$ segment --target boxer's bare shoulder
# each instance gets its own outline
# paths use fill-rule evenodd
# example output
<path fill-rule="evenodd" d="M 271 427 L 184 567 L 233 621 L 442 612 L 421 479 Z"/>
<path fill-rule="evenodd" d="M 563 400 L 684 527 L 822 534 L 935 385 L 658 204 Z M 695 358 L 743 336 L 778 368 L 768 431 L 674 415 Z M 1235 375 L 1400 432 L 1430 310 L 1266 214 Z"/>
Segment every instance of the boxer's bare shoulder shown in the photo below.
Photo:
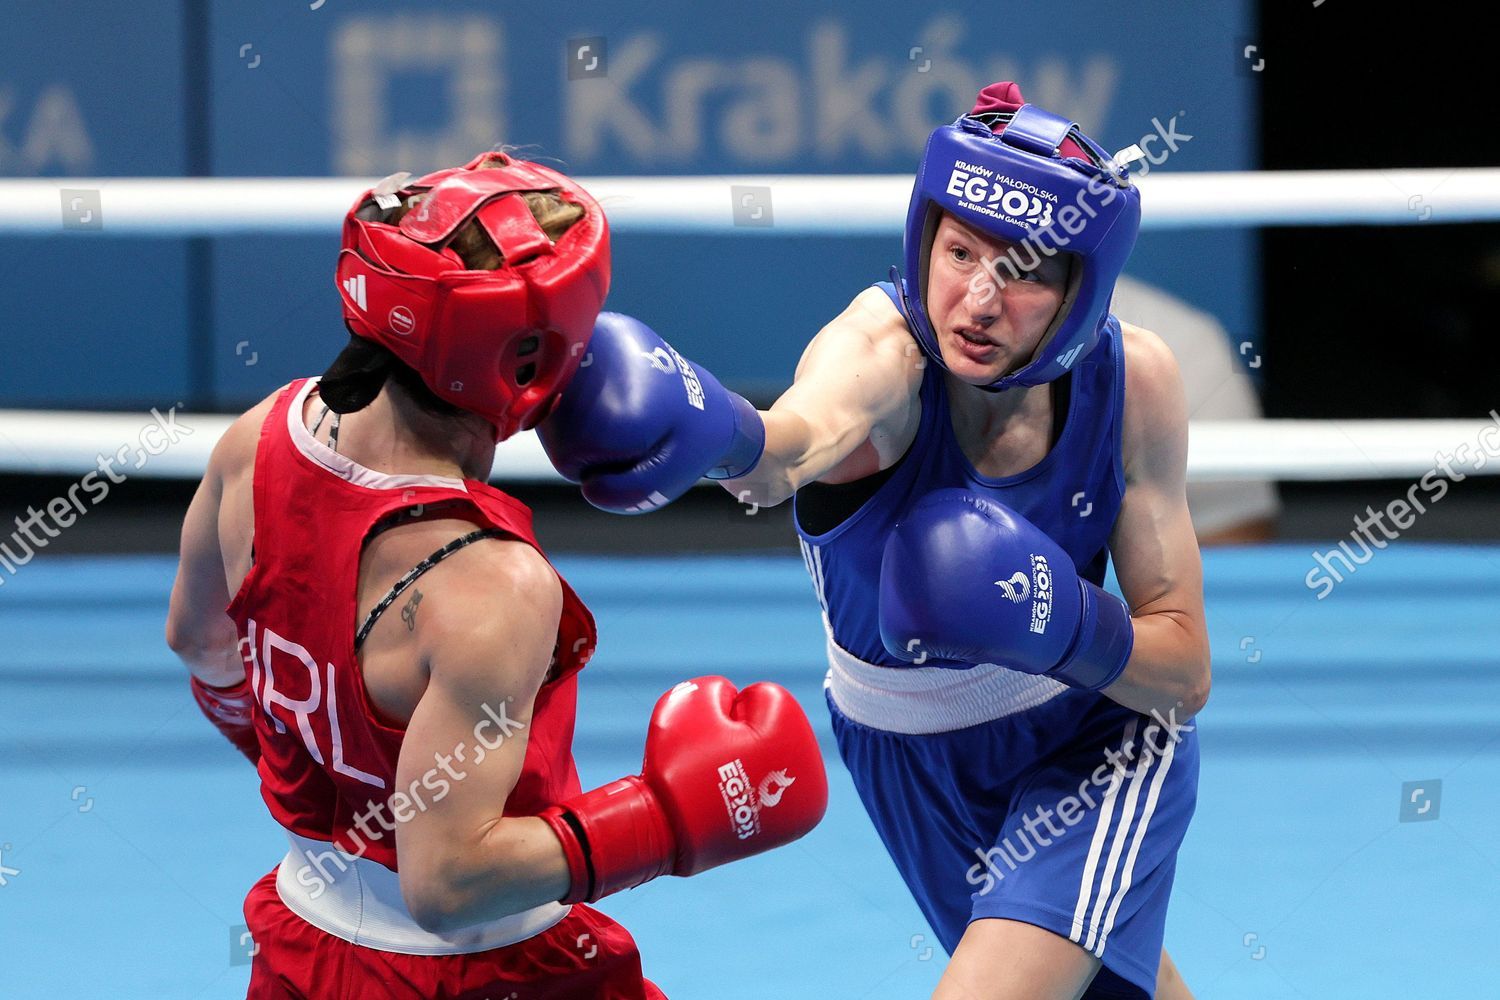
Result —
<path fill-rule="evenodd" d="M 282 389 L 278 389 L 234 420 L 213 449 L 206 469 L 204 485 L 213 490 L 217 501 L 216 519 L 222 558 L 231 594 L 250 570 L 254 520 L 252 490 L 256 454 L 263 425 L 274 407 Z"/>
<path fill-rule="evenodd" d="M 1171 350 L 1157 334 L 1138 326 L 1121 322 L 1125 368 L 1125 387 L 1123 411 L 1122 456 L 1128 482 L 1137 478 L 1144 468 L 1153 465 L 1175 466 L 1184 460 L 1187 435 L 1186 401 L 1178 364 Z"/>
<path fill-rule="evenodd" d="M 229 477 L 243 469 L 247 470 L 253 467 L 253 461 L 262 427 L 274 406 L 282 389 L 278 389 L 234 420 L 212 449 L 208 470 L 220 478 Z"/>
<path fill-rule="evenodd" d="M 923 357 L 920 347 L 912 337 L 904 318 L 888 296 L 878 288 L 872 287 L 864 290 L 816 335 L 805 350 L 796 371 L 796 380 L 821 373 L 817 370 L 825 364 L 844 373 L 852 380 L 867 379 L 881 383 L 881 389 L 899 389 L 914 396 L 920 383 Z"/>
<path fill-rule="evenodd" d="M 810 341 L 797 367 L 794 382 L 768 413 L 767 469 L 779 472 L 780 488 L 768 491 L 773 503 L 814 480 L 845 481 L 869 475 L 893 463 L 913 439 L 920 416 L 918 397 L 925 359 L 899 311 L 884 292 L 874 287 L 864 290 Z M 789 420 L 791 431 L 782 434 L 782 420 Z"/>

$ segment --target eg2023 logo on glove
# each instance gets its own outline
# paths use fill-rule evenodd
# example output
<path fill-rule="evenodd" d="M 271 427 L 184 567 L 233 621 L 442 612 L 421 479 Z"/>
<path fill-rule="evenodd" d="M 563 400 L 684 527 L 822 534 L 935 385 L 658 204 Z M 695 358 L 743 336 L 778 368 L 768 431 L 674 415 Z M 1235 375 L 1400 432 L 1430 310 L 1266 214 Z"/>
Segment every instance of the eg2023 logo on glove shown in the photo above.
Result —
<path fill-rule="evenodd" d="M 739 839 L 745 840 L 761 831 L 760 810 L 774 807 L 780 802 L 784 793 L 797 779 L 788 775 L 785 769 L 774 770 L 767 774 L 756 787 L 751 784 L 742 760 L 737 759 L 718 767 L 719 786 L 731 822 Z"/>
<path fill-rule="evenodd" d="M 1008 579 L 994 581 L 995 586 L 1000 587 L 1006 599 L 1017 605 L 1023 602 L 1030 596 L 1032 600 L 1030 630 L 1034 634 L 1043 635 L 1050 620 L 1053 601 L 1052 575 L 1045 556 L 1032 552 L 1031 557 L 1031 577 L 1029 581 L 1023 571 L 1017 571 Z"/>
<path fill-rule="evenodd" d="M 669 345 L 662 345 L 649 352 L 640 352 L 656 370 L 666 374 L 676 372 L 681 375 L 690 405 L 699 410 L 704 410 L 704 393 L 698 376 L 691 364 Z"/>

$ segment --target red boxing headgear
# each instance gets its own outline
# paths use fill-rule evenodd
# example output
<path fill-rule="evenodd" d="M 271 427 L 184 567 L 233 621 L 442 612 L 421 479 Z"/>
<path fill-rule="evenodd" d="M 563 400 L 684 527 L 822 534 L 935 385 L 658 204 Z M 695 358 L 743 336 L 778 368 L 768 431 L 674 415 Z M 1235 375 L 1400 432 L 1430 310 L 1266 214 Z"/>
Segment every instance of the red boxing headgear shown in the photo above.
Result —
<path fill-rule="evenodd" d="M 603 212 L 591 196 L 568 177 L 537 164 L 488 152 L 462 167 L 436 172 L 406 184 L 400 177 L 363 193 L 346 216 L 336 275 L 348 328 L 355 334 L 382 344 L 416 372 L 436 395 L 493 423 L 498 441 L 540 423 L 577 369 L 608 291 L 610 275 L 608 227 Z M 583 215 L 554 244 L 539 226 L 520 192 L 549 191 L 583 209 Z M 448 245 L 456 231 L 475 218 L 504 258 L 496 270 L 471 270 Z M 423 195 L 397 225 L 374 221 L 409 196 Z M 486 159 L 499 165 L 479 169 Z"/>

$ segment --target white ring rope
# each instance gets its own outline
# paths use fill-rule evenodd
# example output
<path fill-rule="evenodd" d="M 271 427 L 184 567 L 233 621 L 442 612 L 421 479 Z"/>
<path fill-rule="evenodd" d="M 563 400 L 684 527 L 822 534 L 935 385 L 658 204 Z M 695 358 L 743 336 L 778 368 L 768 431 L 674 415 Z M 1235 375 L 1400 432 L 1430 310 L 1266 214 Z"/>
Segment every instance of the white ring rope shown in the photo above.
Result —
<path fill-rule="evenodd" d="M 1145 229 L 1219 226 L 1450 223 L 1500 219 L 1500 168 L 1158 174 L 1142 178 Z M 355 195 L 375 182 L 354 178 L 74 178 L 0 181 L 0 234 L 61 234 L 70 196 L 97 191 L 98 233 L 118 235 L 226 235 L 245 232 L 323 234 L 334 232 Z M 1204 421 L 1191 424 L 1189 478 L 1194 481 L 1269 479 L 1318 481 L 1418 477 L 1439 468 L 1442 457 L 1458 455 L 1454 468 L 1467 475 L 1500 473 L 1500 416 L 1488 421 Z M 682 232 L 898 234 L 903 226 L 912 178 L 898 175 L 752 177 L 607 177 L 579 179 L 603 203 L 616 232 Z M 126 451 L 121 473 L 152 478 L 198 478 L 229 416 L 179 413 L 178 424 L 194 432 L 154 456 L 137 447 L 147 415 L 58 411 L 0 411 L 0 472 L 82 476 L 99 469 L 100 457 Z M 504 443 L 497 453 L 493 478 L 509 482 L 560 482 L 532 433 Z M 743 187 L 770 189 L 751 196 L 771 211 L 768 220 L 735 225 L 734 207 Z"/>
<path fill-rule="evenodd" d="M 1142 229 L 1306 225 L 1453 223 L 1500 219 L 1500 168 L 1152 174 L 1139 179 L 1144 205 Z M 334 234 L 355 197 L 375 180 L 350 178 L 69 178 L 0 180 L 0 233 L 57 234 L 85 208 L 68 204 L 81 191 L 97 194 L 100 210 L 90 235 L 214 236 L 241 233 Z M 784 234 L 900 234 L 913 180 L 907 175 L 587 177 L 578 180 L 603 203 L 613 228 L 620 233 L 724 232 Z M 735 223 L 734 205 L 748 196 L 767 213 Z"/>
<path fill-rule="evenodd" d="M 1436 469 L 1443 475 L 1440 460 L 1446 456 L 1453 470 L 1464 476 L 1500 474 L 1500 415 L 1490 420 L 1343 421 L 1324 420 L 1195 421 L 1190 424 L 1189 479 L 1196 482 L 1262 479 L 1321 481 L 1373 479 L 1416 479 Z M 177 412 L 174 422 L 188 434 L 153 457 L 138 447 L 142 429 L 156 421 L 142 414 L 0 410 L 0 472 L 46 474 L 80 477 L 99 468 L 101 456 L 115 456 L 125 444 L 124 458 L 113 465 L 122 475 L 168 479 L 196 479 L 203 474 L 211 448 L 233 420 L 227 415 Z M 562 483 L 543 453 L 535 434 L 528 431 L 500 445 L 491 478 L 501 482 Z"/>

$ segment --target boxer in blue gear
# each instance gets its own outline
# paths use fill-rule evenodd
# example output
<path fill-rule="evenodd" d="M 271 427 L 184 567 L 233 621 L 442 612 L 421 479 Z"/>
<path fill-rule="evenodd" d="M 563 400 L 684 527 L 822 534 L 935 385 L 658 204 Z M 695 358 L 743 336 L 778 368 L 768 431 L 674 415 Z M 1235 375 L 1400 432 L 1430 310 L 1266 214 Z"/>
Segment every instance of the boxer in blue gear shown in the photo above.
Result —
<path fill-rule="evenodd" d="M 765 448 L 756 463 L 722 484 L 736 497 L 765 506 L 793 497 L 803 554 L 824 614 L 830 665 L 825 688 L 840 751 L 878 834 L 951 959 L 934 996 L 939 1000 L 1067 1000 L 1114 997 L 1191 998 L 1162 945 L 1177 854 L 1194 809 L 1198 770 L 1197 715 L 1211 687 L 1200 560 L 1186 501 L 1187 412 L 1176 362 L 1159 337 L 1109 316 L 1109 297 L 1135 241 L 1141 203 L 1129 176 L 1072 123 L 1024 102 L 1015 84 L 986 87 L 971 113 L 934 131 L 916 178 L 906 233 L 906 273 L 864 291 L 808 344 L 791 387 L 762 417 Z M 1124 600 L 1102 589 L 1111 558 Z"/>

